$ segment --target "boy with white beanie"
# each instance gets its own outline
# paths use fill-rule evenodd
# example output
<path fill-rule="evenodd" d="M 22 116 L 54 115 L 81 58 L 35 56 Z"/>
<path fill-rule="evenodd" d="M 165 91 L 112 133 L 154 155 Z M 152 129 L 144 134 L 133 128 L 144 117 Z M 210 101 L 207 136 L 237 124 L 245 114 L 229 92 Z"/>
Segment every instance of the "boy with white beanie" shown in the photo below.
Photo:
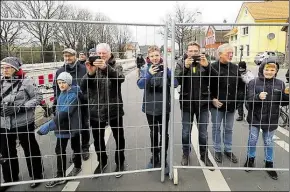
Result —
<path fill-rule="evenodd" d="M 81 171 L 82 160 L 81 159 L 80 131 L 82 128 L 82 121 L 81 114 L 80 97 L 82 93 L 79 87 L 72 85 L 72 76 L 67 72 L 61 72 L 57 78 L 57 83 L 61 92 L 57 99 L 56 114 L 53 119 L 41 126 L 37 133 L 40 135 L 46 135 L 50 131 L 54 130 L 57 138 L 57 142 L 55 150 L 57 157 L 57 173 L 56 178 L 65 177 L 66 169 L 66 150 L 67 144 L 69 139 L 71 139 L 71 147 L 74 153 L 73 158 L 74 167 L 72 171 L 67 175 L 69 177 L 78 175 Z M 48 188 L 54 187 L 54 186 L 65 183 L 65 180 L 59 180 L 57 181 L 52 181 L 47 183 L 46 186 Z"/>

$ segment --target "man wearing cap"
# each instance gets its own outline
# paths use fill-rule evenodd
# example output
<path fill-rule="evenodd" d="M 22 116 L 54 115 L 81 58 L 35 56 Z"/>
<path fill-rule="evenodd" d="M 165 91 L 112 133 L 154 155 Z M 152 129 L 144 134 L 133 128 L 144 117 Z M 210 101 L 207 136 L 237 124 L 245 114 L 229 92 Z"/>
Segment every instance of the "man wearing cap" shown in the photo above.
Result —
<path fill-rule="evenodd" d="M 80 51 L 79 54 L 79 59 L 78 57 L 80 64 L 86 65 L 85 64 L 87 57 L 84 51 Z"/>
<path fill-rule="evenodd" d="M 60 73 L 65 72 L 63 71 L 70 73 L 73 79 L 72 80 L 72 85 L 80 85 L 81 80 L 82 78 L 86 73 L 86 69 L 85 65 L 82 65 L 76 56 L 77 54 L 75 50 L 70 48 L 68 48 L 64 50 L 63 49 L 64 65 L 56 71 L 55 79 L 53 84 L 54 94 L 55 99 L 54 100 L 54 106 L 56 106 L 57 102 L 57 97 L 58 97 L 60 93 L 60 89 L 57 85 L 57 81 L 56 81 Z M 82 156 L 85 161 L 89 159 L 89 149 L 90 143 L 89 145 L 90 136 L 89 127 L 87 122 L 87 118 L 86 111 L 83 106 L 82 108 L 84 109 L 82 117 L 83 117 L 82 122 L 83 123 L 82 128 L 83 129 L 81 135 L 83 136 L 81 137 L 82 143 Z"/>
<path fill-rule="evenodd" d="M 111 128 L 116 144 L 115 158 L 116 166 L 115 172 L 124 171 L 125 153 L 124 155 L 125 142 L 123 124 L 123 114 L 124 116 L 123 103 L 121 89 L 121 84 L 125 81 L 125 77 L 123 73 L 123 69 L 121 65 L 117 64 L 112 53 L 109 45 L 105 43 L 97 44 L 97 55 L 101 57 L 93 62 L 93 67 L 88 61 L 86 65 L 88 73 L 82 78 L 81 89 L 88 102 L 88 107 L 90 124 L 92 128 L 92 132 L 94 139 L 95 150 L 98 158 L 99 164 L 94 172 L 96 174 L 103 173 L 108 164 L 105 141 L 105 128 L 108 122 Z M 116 177 L 123 175 L 119 173 Z"/>
<path fill-rule="evenodd" d="M 96 50 L 97 49 L 93 48 L 89 50 L 89 56 L 95 56 L 96 54 Z"/>

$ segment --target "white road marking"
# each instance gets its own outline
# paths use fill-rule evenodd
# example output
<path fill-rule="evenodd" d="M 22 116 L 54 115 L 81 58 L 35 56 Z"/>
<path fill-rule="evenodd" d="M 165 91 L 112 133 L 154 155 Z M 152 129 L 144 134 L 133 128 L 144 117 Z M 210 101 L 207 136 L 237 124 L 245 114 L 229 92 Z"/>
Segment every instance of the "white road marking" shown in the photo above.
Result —
<path fill-rule="evenodd" d="M 82 170 L 79 174 L 79 176 L 93 174 L 99 163 L 97 159 L 97 155 L 95 151 L 94 144 L 92 143 L 89 150 L 90 152 L 90 159 L 86 161 L 82 161 Z M 78 181 L 69 181 L 64 187 L 62 191 L 76 191 L 77 188 L 80 182 Z M 107 127 L 105 131 L 105 142 L 106 146 L 109 139 L 112 132 L 110 127 Z M 68 175 L 73 168 L 74 166 L 74 164 L 72 164 L 66 171 L 66 175 Z"/>
<path fill-rule="evenodd" d="M 222 174 L 220 170 L 217 170 L 211 171 L 207 169 L 204 169 L 202 170 L 208 184 L 210 191 L 231 191 L 231 190 L 225 179 Z M 194 148 L 194 150 L 198 158 L 198 160 L 201 165 L 201 166 L 205 166 L 203 162 L 200 159 L 199 147 L 198 142 L 198 132 L 197 127 L 195 123 L 193 123 L 191 135 L 192 144 Z M 219 167 L 218 166 L 213 157 L 210 151 L 208 151 L 208 155 L 215 168 L 216 167 Z"/>
<path fill-rule="evenodd" d="M 278 136 L 274 135 L 273 138 L 274 142 L 286 151 L 289 152 L 289 144 L 279 138 Z M 261 128 L 260 130 L 261 134 L 263 132 Z"/>

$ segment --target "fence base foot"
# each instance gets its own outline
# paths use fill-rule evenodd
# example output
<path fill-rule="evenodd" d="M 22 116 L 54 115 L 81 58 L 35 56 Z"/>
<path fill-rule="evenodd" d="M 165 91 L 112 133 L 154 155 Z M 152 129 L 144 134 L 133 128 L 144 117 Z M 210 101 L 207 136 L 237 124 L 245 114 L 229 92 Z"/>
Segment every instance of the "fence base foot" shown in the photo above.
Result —
<path fill-rule="evenodd" d="M 178 183 L 178 170 L 176 167 L 173 171 L 173 181 L 174 185 L 177 185 Z"/>

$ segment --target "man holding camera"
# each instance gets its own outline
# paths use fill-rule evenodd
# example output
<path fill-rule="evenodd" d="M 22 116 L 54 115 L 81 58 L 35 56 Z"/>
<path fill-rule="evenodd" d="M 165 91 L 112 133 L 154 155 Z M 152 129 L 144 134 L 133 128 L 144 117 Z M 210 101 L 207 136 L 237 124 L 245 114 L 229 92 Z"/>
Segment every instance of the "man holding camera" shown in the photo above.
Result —
<path fill-rule="evenodd" d="M 187 46 L 187 53 L 183 60 L 177 62 L 175 73 L 176 77 L 181 88 L 179 100 L 182 113 L 182 136 L 183 154 L 181 162 L 181 166 L 189 165 L 189 157 L 191 149 L 191 133 L 193 122 L 194 115 L 196 116 L 197 122 L 197 126 L 199 133 L 199 139 L 200 159 L 204 162 L 206 166 L 213 166 L 212 162 L 208 159 L 207 132 L 207 127 L 209 119 L 209 102 L 210 98 L 209 91 L 209 63 L 204 54 L 200 54 L 200 45 L 194 42 L 190 42 Z"/>
<path fill-rule="evenodd" d="M 77 53 L 74 49 L 68 48 L 64 50 L 63 51 L 63 55 L 65 64 L 60 68 L 56 71 L 55 78 L 53 85 L 54 93 L 54 106 L 58 105 L 57 104 L 57 98 L 61 92 L 58 86 L 56 81 L 59 74 L 65 71 L 69 73 L 72 77 L 72 85 L 80 85 L 81 80 L 82 78 L 86 73 L 86 69 L 85 65 L 81 64 L 77 57 L 76 58 Z M 89 153 L 89 149 L 90 143 L 89 145 L 90 138 L 90 134 L 88 125 L 87 121 L 87 116 L 88 115 L 83 115 L 82 125 L 83 129 L 81 133 L 82 147 L 82 157 L 84 161 L 88 160 L 90 155 Z M 86 114 L 86 110 L 83 110 L 85 114 Z M 83 106 L 82 109 L 84 108 Z"/>
<path fill-rule="evenodd" d="M 105 43 L 97 44 L 96 52 L 98 56 L 90 56 L 86 64 L 88 73 L 83 78 L 81 84 L 81 89 L 88 104 L 88 108 L 90 123 L 94 140 L 95 151 L 96 151 L 99 164 L 93 174 L 98 174 L 103 173 L 108 164 L 105 141 L 105 128 L 107 123 L 110 125 L 116 144 L 115 158 L 116 166 L 115 172 L 124 171 L 125 167 L 124 166 L 125 156 L 124 154 L 125 142 L 123 124 L 123 117 L 124 113 L 123 108 L 123 103 L 121 91 L 121 85 L 125 80 L 122 66 L 117 64 L 112 53 L 109 45 Z M 119 173 L 116 177 L 123 176 Z"/>

